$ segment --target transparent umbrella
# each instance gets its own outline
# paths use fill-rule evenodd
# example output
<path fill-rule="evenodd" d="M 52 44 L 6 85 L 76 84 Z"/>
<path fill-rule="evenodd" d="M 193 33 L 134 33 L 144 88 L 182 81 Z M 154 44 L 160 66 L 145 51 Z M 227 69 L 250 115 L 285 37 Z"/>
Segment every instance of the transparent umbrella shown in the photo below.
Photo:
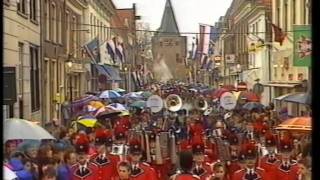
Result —
<path fill-rule="evenodd" d="M 11 140 L 19 139 L 26 140 L 34 140 L 51 139 L 55 139 L 50 133 L 40 126 L 33 122 L 27 120 L 21 119 L 14 118 L 10 119 L 6 119 L 4 122 L 4 129 L 3 127 L 4 133 L 4 141 Z"/>

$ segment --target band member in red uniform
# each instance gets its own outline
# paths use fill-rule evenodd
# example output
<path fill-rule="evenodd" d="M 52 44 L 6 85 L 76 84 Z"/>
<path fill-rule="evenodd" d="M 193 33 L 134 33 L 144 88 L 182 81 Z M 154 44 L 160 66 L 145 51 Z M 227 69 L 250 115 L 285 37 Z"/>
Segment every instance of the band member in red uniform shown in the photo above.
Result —
<path fill-rule="evenodd" d="M 272 134 L 269 132 L 268 131 L 265 135 L 265 146 L 268 152 L 268 154 L 262 157 L 260 161 L 260 167 L 264 169 L 265 170 L 267 175 L 271 178 L 274 179 L 276 174 L 277 164 L 279 163 L 280 159 L 280 157 L 276 154 L 275 149 L 276 151 L 276 136 Z"/>
<path fill-rule="evenodd" d="M 179 156 L 179 159 L 181 171 L 178 171 L 177 173 L 170 177 L 170 180 L 200 180 L 200 177 L 196 175 L 193 175 L 191 172 L 193 165 L 193 156 L 191 152 L 181 152 Z"/>
<path fill-rule="evenodd" d="M 130 163 L 126 161 L 123 161 L 119 163 L 117 167 L 117 173 L 118 173 L 117 177 L 113 178 L 113 180 L 129 180 L 133 179 L 129 176 L 131 176 L 131 167 Z"/>
<path fill-rule="evenodd" d="M 223 163 L 219 162 L 215 163 L 214 162 L 213 169 L 213 174 L 206 179 L 209 180 L 229 180 L 229 178 L 228 174 L 227 174 L 224 166 Z"/>
<path fill-rule="evenodd" d="M 239 152 L 239 139 L 237 135 L 233 133 L 230 133 L 228 137 L 228 141 L 230 146 L 229 151 L 230 149 L 230 161 L 227 161 L 227 162 L 226 166 L 228 171 L 227 172 L 228 176 L 231 178 L 235 172 L 241 169 L 241 166 L 238 160 Z"/>
<path fill-rule="evenodd" d="M 94 155 L 91 160 L 98 168 L 97 177 L 97 179 L 112 180 L 110 179 L 116 175 L 116 165 L 117 163 L 116 158 L 112 158 L 110 154 L 109 155 L 110 151 L 107 151 L 107 144 L 110 144 L 110 138 L 111 132 L 107 130 L 103 129 L 97 129 L 95 133 L 95 145 L 97 150 L 97 154 Z M 112 145 L 112 140 L 111 143 Z"/>
<path fill-rule="evenodd" d="M 73 165 L 71 168 L 71 174 L 72 172 L 71 179 L 74 180 L 96 180 L 97 178 L 96 173 L 97 175 L 98 169 L 98 167 L 94 164 L 88 161 L 89 146 L 89 142 L 88 137 L 84 134 L 79 134 L 77 137 L 75 145 L 75 147 L 77 154 L 77 164 Z"/>
<path fill-rule="evenodd" d="M 280 146 L 279 148 L 281 156 L 281 162 L 278 163 L 277 168 L 278 166 L 276 173 L 276 179 L 285 180 L 294 180 L 298 179 L 299 173 L 298 175 L 299 169 L 299 167 L 296 161 L 292 160 L 291 158 L 293 147 L 293 141 L 290 137 L 284 136 L 280 141 Z"/>
<path fill-rule="evenodd" d="M 134 180 L 156 180 L 158 179 L 157 175 L 155 171 L 149 164 L 145 163 L 143 163 L 140 161 L 142 157 L 142 153 L 141 144 L 139 141 L 134 139 L 130 142 L 129 153 L 132 167 L 131 172 L 131 178 Z"/>
<path fill-rule="evenodd" d="M 256 167 L 257 153 L 258 153 L 255 144 L 249 143 L 244 145 L 242 151 L 244 152 L 238 157 L 244 159 L 245 167 L 240 170 L 236 171 L 232 177 L 232 180 L 269 180 L 269 179 L 264 172 L 266 171 L 259 167 Z"/>
<path fill-rule="evenodd" d="M 122 126 L 117 126 L 114 131 L 114 136 L 115 140 L 114 145 L 117 146 L 122 146 L 124 147 L 127 141 L 127 139 L 126 128 Z M 118 161 L 119 163 L 119 159 L 121 161 L 125 161 L 127 158 L 125 154 L 120 154 L 122 155 L 117 154 L 119 155 L 113 155 L 117 157 Z M 124 151 L 126 150 L 124 149 L 123 149 Z"/>
<path fill-rule="evenodd" d="M 210 164 L 205 162 L 205 156 L 204 152 L 205 152 L 204 144 L 200 136 L 196 136 L 199 138 L 193 138 L 192 150 L 193 154 L 194 166 L 192 170 L 192 174 L 199 176 L 201 180 L 204 180 L 213 173 L 211 169 Z"/>
<path fill-rule="evenodd" d="M 160 157 L 157 157 L 159 154 L 156 153 L 158 147 L 159 148 L 160 148 L 160 144 L 157 145 L 157 141 L 156 140 L 157 136 L 156 132 L 152 132 L 149 136 L 150 149 L 151 159 L 151 166 L 157 173 L 159 179 L 168 179 L 168 175 L 171 169 L 171 162 L 170 158 L 166 157 L 162 157 L 162 153 L 161 155 L 160 153 Z M 161 163 L 157 162 L 160 160 L 159 159 L 160 158 L 162 162 Z M 158 143 L 160 143 L 159 141 Z"/>

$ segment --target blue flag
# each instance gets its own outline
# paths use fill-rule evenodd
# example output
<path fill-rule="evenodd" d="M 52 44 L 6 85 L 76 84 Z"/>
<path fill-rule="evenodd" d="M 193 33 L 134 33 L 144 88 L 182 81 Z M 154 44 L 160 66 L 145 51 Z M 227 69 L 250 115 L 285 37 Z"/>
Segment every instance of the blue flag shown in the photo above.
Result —
<path fill-rule="evenodd" d="M 95 64 L 100 62 L 100 60 L 99 41 L 97 37 L 93 39 L 93 40 L 86 44 L 84 46 L 91 59 Z"/>

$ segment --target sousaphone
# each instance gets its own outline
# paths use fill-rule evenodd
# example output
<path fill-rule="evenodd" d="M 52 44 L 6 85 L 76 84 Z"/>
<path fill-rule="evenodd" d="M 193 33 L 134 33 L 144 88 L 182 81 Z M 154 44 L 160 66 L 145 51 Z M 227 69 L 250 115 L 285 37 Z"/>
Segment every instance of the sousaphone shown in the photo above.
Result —
<path fill-rule="evenodd" d="M 180 110 L 182 106 L 183 105 L 182 100 L 178 95 L 174 94 L 170 94 L 166 99 L 165 102 L 167 109 L 172 112 L 176 112 Z"/>

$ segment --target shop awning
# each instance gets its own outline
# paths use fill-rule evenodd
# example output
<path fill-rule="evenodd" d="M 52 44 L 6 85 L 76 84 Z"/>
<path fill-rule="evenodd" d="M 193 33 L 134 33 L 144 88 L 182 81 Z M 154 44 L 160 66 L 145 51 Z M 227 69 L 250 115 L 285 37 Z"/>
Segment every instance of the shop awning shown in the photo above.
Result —
<path fill-rule="evenodd" d="M 97 64 L 93 64 L 94 66 L 97 70 L 99 75 L 104 75 L 108 77 L 110 77 L 110 76 L 107 72 L 102 65 Z"/>
<path fill-rule="evenodd" d="M 120 81 L 122 80 L 120 76 L 119 70 L 109 65 L 103 65 L 103 68 L 106 70 L 110 77 L 108 80 L 115 81 Z"/>
<path fill-rule="evenodd" d="M 271 82 L 267 84 L 264 84 L 264 86 L 278 87 L 293 88 L 297 86 L 301 85 L 301 83 L 281 83 Z"/>

